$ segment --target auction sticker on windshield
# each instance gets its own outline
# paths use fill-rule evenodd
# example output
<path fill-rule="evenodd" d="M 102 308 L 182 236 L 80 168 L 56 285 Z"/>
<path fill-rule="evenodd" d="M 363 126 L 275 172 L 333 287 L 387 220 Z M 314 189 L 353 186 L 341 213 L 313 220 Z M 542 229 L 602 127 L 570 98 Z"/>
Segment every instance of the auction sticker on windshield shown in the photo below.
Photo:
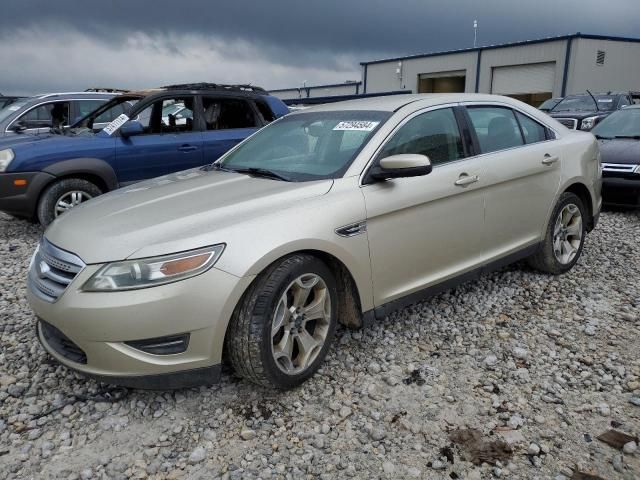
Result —
<path fill-rule="evenodd" d="M 342 121 L 337 124 L 333 129 L 335 131 L 341 131 L 345 130 L 352 131 L 373 131 L 380 122 L 376 121 Z"/>
<path fill-rule="evenodd" d="M 119 128 L 130 119 L 129 118 L 126 114 L 121 114 L 104 128 L 103 131 L 109 135 L 110 136 Z"/>

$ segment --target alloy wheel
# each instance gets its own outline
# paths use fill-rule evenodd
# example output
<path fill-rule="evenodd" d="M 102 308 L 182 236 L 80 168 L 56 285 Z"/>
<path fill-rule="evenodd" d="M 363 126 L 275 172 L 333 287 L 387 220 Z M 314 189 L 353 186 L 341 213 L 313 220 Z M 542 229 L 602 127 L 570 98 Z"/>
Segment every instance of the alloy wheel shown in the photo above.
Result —
<path fill-rule="evenodd" d="M 579 208 L 575 204 L 569 203 L 563 207 L 558 216 L 555 223 L 553 239 L 553 249 L 554 255 L 558 262 L 564 265 L 571 263 L 580 250 L 583 235 L 582 216 Z"/>
<path fill-rule="evenodd" d="M 325 281 L 319 276 L 315 274 L 304 274 L 295 279 L 285 290 L 277 304 L 271 327 L 272 351 L 273 357 L 279 369 L 287 375 L 295 375 L 301 373 L 311 366 L 321 351 L 330 329 L 331 319 L 331 297 Z"/>
<path fill-rule="evenodd" d="M 86 192 L 77 190 L 64 193 L 55 203 L 55 217 L 57 217 L 63 213 L 80 204 L 92 198 L 92 196 Z"/>

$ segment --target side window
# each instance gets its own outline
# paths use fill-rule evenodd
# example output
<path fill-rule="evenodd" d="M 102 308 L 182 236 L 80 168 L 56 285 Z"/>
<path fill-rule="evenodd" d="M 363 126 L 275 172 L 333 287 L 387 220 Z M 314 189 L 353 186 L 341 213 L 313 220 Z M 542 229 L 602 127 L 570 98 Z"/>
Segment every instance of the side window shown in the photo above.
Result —
<path fill-rule="evenodd" d="M 193 97 L 183 97 L 185 98 L 166 99 L 162 100 L 162 108 L 160 127 L 160 133 L 166 133 L 187 132 L 193 130 L 193 115 L 194 101 Z"/>
<path fill-rule="evenodd" d="M 39 106 L 29 111 L 18 120 L 21 121 L 29 128 L 37 128 L 58 127 L 70 124 L 69 123 L 70 111 L 70 106 L 69 102 L 54 102 Z"/>
<path fill-rule="evenodd" d="M 524 144 L 520 130 L 513 111 L 509 108 L 495 107 L 488 107 L 468 107 L 468 111 L 471 123 L 475 131 L 480 147 L 482 153 L 487 153 L 519 146 Z"/>
<path fill-rule="evenodd" d="M 546 131 L 545 127 L 529 117 L 520 113 L 521 112 L 515 112 L 517 118 L 523 133 L 526 143 L 528 144 L 545 141 L 546 139 Z"/>
<path fill-rule="evenodd" d="M 627 96 L 622 96 L 620 97 L 620 101 L 618 107 L 619 108 L 621 108 L 625 106 L 631 105 L 631 104 Z"/>
<path fill-rule="evenodd" d="M 143 127 L 146 134 L 176 133 L 185 132 L 193 131 L 193 109 L 194 97 L 179 97 L 159 100 L 149 105 L 135 115 L 136 119 Z"/>
<path fill-rule="evenodd" d="M 255 115 L 249 104 L 245 100 L 224 98 L 203 97 L 203 115 L 207 130 L 218 130 L 248 128 L 254 128 L 258 126 L 257 120 Z"/>
<path fill-rule="evenodd" d="M 264 101 L 260 100 L 255 100 L 255 104 L 260 114 L 265 122 L 268 123 L 274 121 L 276 118 L 268 105 Z"/>
<path fill-rule="evenodd" d="M 428 156 L 433 165 L 454 161 L 464 157 L 463 143 L 454 113 L 451 107 L 424 113 L 413 118 L 403 125 L 384 147 L 381 153 L 380 158 L 398 154 L 420 154 Z"/>

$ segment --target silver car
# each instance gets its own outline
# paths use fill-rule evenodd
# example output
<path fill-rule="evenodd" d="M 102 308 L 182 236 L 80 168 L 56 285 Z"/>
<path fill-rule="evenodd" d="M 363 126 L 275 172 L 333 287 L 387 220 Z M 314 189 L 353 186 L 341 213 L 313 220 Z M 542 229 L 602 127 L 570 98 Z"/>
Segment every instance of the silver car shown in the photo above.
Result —
<path fill-rule="evenodd" d="M 290 114 L 255 133 L 211 166 L 162 177 L 103 195 L 59 217 L 46 232 L 32 260 L 29 275 L 29 301 L 38 318 L 37 336 L 46 350 L 62 364 L 107 382 L 146 388 L 170 388 L 218 381 L 221 363 L 228 360 L 238 374 L 261 385 L 283 388 L 298 386 L 318 369 L 331 345 L 338 322 L 356 328 L 401 307 L 525 257 L 533 267 L 555 275 L 569 271 L 579 259 L 587 233 L 596 226 L 601 204 L 601 173 L 597 143 L 591 134 L 570 130 L 534 108 L 506 97 L 466 94 L 387 96 L 325 105 Z"/>

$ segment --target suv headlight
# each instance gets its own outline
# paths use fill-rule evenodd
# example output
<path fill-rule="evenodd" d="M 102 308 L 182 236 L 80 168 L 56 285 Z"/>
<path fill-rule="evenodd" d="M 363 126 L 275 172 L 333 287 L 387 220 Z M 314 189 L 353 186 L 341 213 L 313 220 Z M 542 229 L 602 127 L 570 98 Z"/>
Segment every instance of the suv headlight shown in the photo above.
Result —
<path fill-rule="evenodd" d="M 591 116 L 593 117 L 588 117 L 582 120 L 580 129 L 583 130 L 591 130 L 595 125 L 599 117 L 595 116 Z"/>
<path fill-rule="evenodd" d="M 8 167 L 11 162 L 15 157 L 14 153 L 12 149 L 3 149 L 5 150 L 0 150 L 0 172 L 4 172 Z"/>
<path fill-rule="evenodd" d="M 198 275 L 206 271 L 213 266 L 223 252 L 225 245 L 219 244 L 213 246 L 181 253 L 156 257 L 133 260 L 111 263 L 104 266 L 99 270 L 83 285 L 82 290 L 95 292 L 102 291 L 114 291 L 140 289 L 174 282 Z"/>

